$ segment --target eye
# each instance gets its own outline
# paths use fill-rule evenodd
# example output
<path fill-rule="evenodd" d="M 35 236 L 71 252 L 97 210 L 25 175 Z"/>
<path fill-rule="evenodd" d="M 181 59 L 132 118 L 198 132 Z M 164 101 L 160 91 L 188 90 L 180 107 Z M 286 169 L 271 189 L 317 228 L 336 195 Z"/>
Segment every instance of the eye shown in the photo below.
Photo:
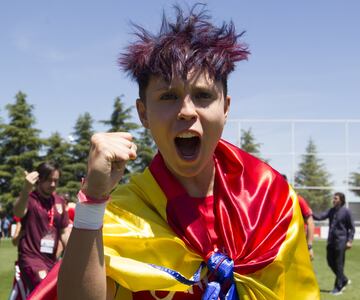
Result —
<path fill-rule="evenodd" d="M 173 92 L 166 92 L 160 95 L 160 100 L 177 100 L 178 98 L 177 94 Z"/>
<path fill-rule="evenodd" d="M 196 93 L 195 93 L 194 97 L 196 98 L 194 99 L 201 100 L 211 100 L 213 97 L 211 93 L 210 92 L 200 91 Z"/>

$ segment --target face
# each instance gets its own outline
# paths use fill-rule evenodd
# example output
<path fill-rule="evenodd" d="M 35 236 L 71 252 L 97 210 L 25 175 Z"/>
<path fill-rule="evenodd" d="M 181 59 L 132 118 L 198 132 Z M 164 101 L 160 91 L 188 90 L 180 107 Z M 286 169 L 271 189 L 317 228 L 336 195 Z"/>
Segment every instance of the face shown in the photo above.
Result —
<path fill-rule="evenodd" d="M 150 130 L 159 150 L 163 156 L 167 166 L 176 177 L 192 177 L 203 174 L 204 170 L 213 168 L 213 161 L 212 157 L 217 144 L 221 136 L 226 119 L 230 102 L 230 97 L 224 98 L 222 82 L 212 80 L 205 72 L 191 72 L 186 81 L 175 77 L 170 84 L 159 77 L 151 77 L 145 93 L 146 97 L 145 104 L 142 100 L 137 101 L 138 113 L 143 125 Z"/>
<path fill-rule="evenodd" d="M 334 207 L 338 207 L 341 206 L 341 201 L 339 196 L 338 195 L 334 195 L 333 200 L 333 205 Z"/>
<path fill-rule="evenodd" d="M 59 179 L 59 175 L 60 175 L 58 170 L 54 170 L 47 179 L 40 180 L 37 185 L 37 190 L 40 194 L 42 196 L 47 198 L 51 196 L 53 192 L 55 192 Z"/>

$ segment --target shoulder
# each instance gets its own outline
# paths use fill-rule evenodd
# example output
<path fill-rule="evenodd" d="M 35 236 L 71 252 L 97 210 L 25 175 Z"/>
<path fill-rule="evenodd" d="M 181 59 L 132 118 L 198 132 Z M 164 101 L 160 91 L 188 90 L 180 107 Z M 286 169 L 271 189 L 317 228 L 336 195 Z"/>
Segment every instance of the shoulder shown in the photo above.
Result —
<path fill-rule="evenodd" d="M 107 211 L 110 211 L 115 214 L 126 214 L 135 215 L 141 217 L 150 217 L 157 219 L 159 215 L 166 219 L 166 208 L 167 200 L 165 195 L 147 167 L 143 173 L 132 176 L 132 177 L 129 183 L 121 185 L 111 194 L 111 200 L 107 207 Z"/>
<path fill-rule="evenodd" d="M 348 215 L 352 215 L 351 214 L 350 208 L 349 210 L 347 207 L 344 206 L 346 205 L 342 206 L 342 208 L 344 212 L 344 214 Z"/>
<path fill-rule="evenodd" d="M 54 198 L 54 202 L 58 204 L 62 204 L 65 205 L 65 199 L 61 196 L 55 193 L 53 194 Z"/>
<path fill-rule="evenodd" d="M 224 140 L 220 140 L 215 151 L 215 154 L 223 168 L 225 172 L 234 172 L 242 175 L 250 179 L 252 178 L 256 180 L 266 179 L 270 179 L 272 183 L 278 182 L 287 183 L 281 174 L 274 169 L 266 162 L 251 154 L 228 142 Z"/>
<path fill-rule="evenodd" d="M 143 173 L 139 174 L 133 175 L 129 183 L 123 184 L 118 186 L 111 195 L 111 203 L 115 206 L 130 206 L 129 208 L 136 206 L 135 203 L 139 204 L 139 202 L 145 202 L 156 195 L 158 195 L 161 190 L 151 173 L 147 168 Z"/>
<path fill-rule="evenodd" d="M 306 200 L 300 195 L 298 195 L 298 199 L 301 210 L 304 216 L 304 217 L 308 217 L 312 215 L 312 211 Z"/>
<path fill-rule="evenodd" d="M 55 210 L 61 215 L 63 215 L 64 212 L 66 212 L 65 206 L 65 200 L 60 196 L 56 194 L 54 194 L 54 202 Z"/>

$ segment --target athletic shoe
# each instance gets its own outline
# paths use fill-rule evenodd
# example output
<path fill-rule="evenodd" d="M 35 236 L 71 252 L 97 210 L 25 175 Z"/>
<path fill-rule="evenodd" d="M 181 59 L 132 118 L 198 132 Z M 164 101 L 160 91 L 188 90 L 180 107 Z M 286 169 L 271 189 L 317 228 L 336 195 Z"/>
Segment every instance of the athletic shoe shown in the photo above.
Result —
<path fill-rule="evenodd" d="M 343 291 L 347 288 L 345 287 L 352 284 L 350 283 L 352 283 L 350 279 L 348 279 L 344 284 L 342 288 L 341 287 L 340 291 Z"/>
<path fill-rule="evenodd" d="M 334 288 L 331 292 L 330 290 L 330 294 L 334 295 L 335 296 L 343 294 L 342 293 L 342 291 L 337 288 Z"/>

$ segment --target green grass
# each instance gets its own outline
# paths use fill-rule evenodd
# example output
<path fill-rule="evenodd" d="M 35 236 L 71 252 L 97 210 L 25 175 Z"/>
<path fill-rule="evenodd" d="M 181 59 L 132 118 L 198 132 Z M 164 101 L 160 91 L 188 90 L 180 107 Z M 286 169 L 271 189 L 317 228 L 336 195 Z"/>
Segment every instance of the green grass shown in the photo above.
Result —
<path fill-rule="evenodd" d="M 336 297 L 328 294 L 328 292 L 333 288 L 334 276 L 327 265 L 326 260 L 326 241 L 320 240 L 316 240 L 314 243 L 315 258 L 313 262 L 314 268 L 319 284 L 321 291 L 321 299 L 327 300 L 328 299 L 333 299 Z M 16 248 L 12 246 L 10 240 L 1 240 L 0 245 L 0 300 L 7 299 L 12 284 L 13 274 L 13 267 L 16 256 Z M 352 281 L 352 285 L 350 285 L 338 299 L 347 300 L 351 300 L 360 299 L 358 288 L 356 288 L 360 282 L 360 241 L 355 241 L 353 247 L 346 255 L 346 263 L 345 270 L 347 275 Z"/>
<path fill-rule="evenodd" d="M 321 292 L 321 299 L 327 300 L 328 299 L 333 299 L 337 298 L 345 300 L 353 300 L 360 299 L 358 288 L 357 288 L 360 283 L 360 241 L 354 241 L 352 249 L 346 252 L 345 268 L 345 272 L 346 276 L 352 280 L 352 284 L 348 286 L 341 296 L 333 296 L 328 293 L 333 287 L 335 276 L 327 265 L 326 258 L 326 241 L 322 240 L 315 240 L 314 244 L 314 248 L 315 258 L 313 262 L 314 269 L 316 274 Z"/>
<path fill-rule="evenodd" d="M 8 299 L 9 293 L 12 286 L 12 282 L 14 274 L 14 263 L 17 258 L 17 249 L 12 244 L 10 239 L 1 239 L 0 244 L 0 300 Z"/>

